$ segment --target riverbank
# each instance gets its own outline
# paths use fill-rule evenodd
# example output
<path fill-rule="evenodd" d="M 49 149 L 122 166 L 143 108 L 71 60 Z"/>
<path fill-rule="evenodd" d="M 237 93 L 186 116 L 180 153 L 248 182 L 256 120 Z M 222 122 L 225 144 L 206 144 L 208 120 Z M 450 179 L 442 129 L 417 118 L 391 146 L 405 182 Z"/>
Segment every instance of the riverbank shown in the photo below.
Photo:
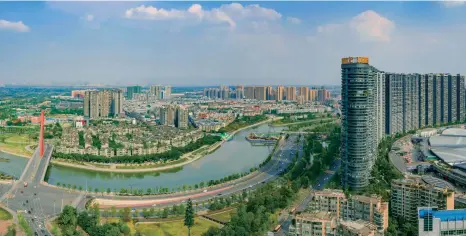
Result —
<path fill-rule="evenodd" d="M 189 156 L 198 151 L 199 149 L 192 152 L 183 155 L 180 159 L 188 159 L 185 161 L 180 163 L 172 164 L 167 164 L 163 166 L 156 167 L 150 168 L 146 168 L 138 166 L 133 166 L 136 168 L 119 168 L 114 165 L 108 165 L 108 168 L 104 168 L 95 166 L 93 166 L 93 163 L 86 163 L 78 164 L 56 160 L 51 160 L 51 163 L 56 165 L 68 167 L 73 168 L 89 170 L 101 172 L 122 173 L 137 173 L 152 172 L 156 172 L 178 168 L 193 162 L 201 158 L 212 151 L 219 147 L 225 141 L 221 141 L 212 145 L 206 150 L 190 158 Z M 201 147 L 201 149 L 206 147 Z"/>
<path fill-rule="evenodd" d="M 295 125 L 303 124 L 307 123 L 320 122 L 320 121 L 325 122 L 331 120 L 337 120 L 334 118 L 315 118 L 317 119 L 313 119 L 302 121 L 294 122 L 278 124 L 273 124 L 272 122 L 271 126 L 276 127 L 290 126 Z"/>
<path fill-rule="evenodd" d="M 22 154 L 16 153 L 18 152 L 13 152 L 5 150 L 0 148 L 0 152 L 6 153 L 7 154 L 16 156 L 29 159 L 32 157 L 32 154 L 29 156 Z"/>
<path fill-rule="evenodd" d="M 27 148 L 28 146 L 34 144 L 31 140 L 27 135 L 23 134 L 22 135 L 16 134 L 2 134 L 0 137 L 2 141 L 0 143 L 0 151 L 9 154 L 19 156 L 26 158 L 28 158 L 32 157 L 33 151 L 32 152 Z"/>
<path fill-rule="evenodd" d="M 108 165 L 97 163 L 101 167 L 93 165 L 95 164 L 93 163 L 84 162 L 80 163 L 73 163 L 52 159 L 51 163 L 56 165 L 80 169 L 95 171 L 99 172 L 122 173 L 135 173 L 156 172 L 168 170 L 178 168 L 184 166 L 200 159 L 206 155 L 211 153 L 221 147 L 221 145 L 228 141 L 224 140 L 216 143 L 205 150 L 199 152 L 199 150 L 205 149 L 205 146 L 202 147 L 189 153 L 184 154 L 179 160 L 183 159 L 187 159 L 186 161 L 174 164 L 166 163 L 162 166 L 150 168 L 145 168 L 142 166 L 134 166 L 134 168 L 127 168 L 130 166 L 125 166 L 119 169 L 116 165 L 121 166 L 121 164 Z M 242 128 L 241 128 L 232 132 L 231 135 L 233 136 L 242 130 L 250 128 L 261 125 L 265 123 L 272 121 L 276 119 L 271 118 Z"/>

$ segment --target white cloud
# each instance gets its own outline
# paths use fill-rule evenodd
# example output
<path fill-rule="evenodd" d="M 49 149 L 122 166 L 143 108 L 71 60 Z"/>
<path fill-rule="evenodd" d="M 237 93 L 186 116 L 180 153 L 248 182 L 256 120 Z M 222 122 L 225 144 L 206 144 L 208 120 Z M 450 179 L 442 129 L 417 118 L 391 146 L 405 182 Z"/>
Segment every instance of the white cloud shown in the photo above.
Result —
<path fill-rule="evenodd" d="M 230 4 L 224 4 L 219 7 L 208 10 L 203 9 L 200 4 L 193 4 L 186 10 L 155 8 L 157 7 L 142 5 L 138 7 L 126 10 L 124 17 L 128 19 L 151 20 L 190 20 L 207 21 L 213 23 L 226 23 L 232 28 L 236 27 L 238 21 L 249 19 L 250 20 L 257 20 L 274 21 L 280 19 L 283 15 L 272 9 L 264 8 L 257 4 L 246 5 L 244 6 L 238 3 L 232 3 Z"/>
<path fill-rule="evenodd" d="M 82 19 L 86 21 L 91 22 L 94 20 L 94 15 L 90 14 L 87 14 L 87 15 L 82 18 Z"/>
<path fill-rule="evenodd" d="M 0 30 L 7 30 L 19 32 L 26 32 L 30 31 L 30 27 L 29 27 L 22 22 L 23 21 L 13 22 L 5 20 L 0 20 Z"/>
<path fill-rule="evenodd" d="M 448 8 L 456 7 L 464 5 L 465 1 L 457 0 L 455 1 L 440 1 L 441 4 Z"/>
<path fill-rule="evenodd" d="M 390 37 L 396 27 L 394 22 L 380 15 L 376 11 L 369 10 L 359 14 L 351 19 L 348 23 L 336 24 L 329 24 L 320 26 L 316 29 L 320 33 L 332 33 L 344 31 L 348 30 L 352 33 L 359 35 L 360 39 L 364 41 L 380 41 L 389 42 L 391 38 Z"/>
<path fill-rule="evenodd" d="M 302 21 L 298 18 L 294 17 L 287 17 L 287 21 L 293 24 L 300 24 L 301 22 Z"/>

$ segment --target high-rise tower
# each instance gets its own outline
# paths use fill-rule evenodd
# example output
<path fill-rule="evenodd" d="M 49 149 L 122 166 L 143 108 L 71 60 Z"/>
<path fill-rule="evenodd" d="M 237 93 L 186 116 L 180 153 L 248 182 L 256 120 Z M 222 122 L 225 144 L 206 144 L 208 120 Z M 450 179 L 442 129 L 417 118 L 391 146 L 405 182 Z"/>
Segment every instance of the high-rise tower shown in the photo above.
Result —
<path fill-rule="evenodd" d="M 375 161 L 376 156 L 377 138 L 377 94 L 377 69 L 369 65 L 369 61 L 367 57 L 351 57 L 349 58 L 343 58 L 341 67 L 342 73 L 342 135 L 341 139 L 342 181 L 343 187 L 355 190 L 361 190 L 369 184 L 369 178 L 372 166 Z"/>

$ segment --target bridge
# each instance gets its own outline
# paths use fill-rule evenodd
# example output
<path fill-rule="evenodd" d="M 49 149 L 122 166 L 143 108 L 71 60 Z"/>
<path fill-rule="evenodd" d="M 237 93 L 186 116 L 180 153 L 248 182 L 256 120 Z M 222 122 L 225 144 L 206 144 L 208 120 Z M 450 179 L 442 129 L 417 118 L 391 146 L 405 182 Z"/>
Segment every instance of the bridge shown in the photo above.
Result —
<path fill-rule="evenodd" d="M 69 192 L 53 187 L 44 182 L 44 178 L 52 155 L 53 149 L 51 145 L 45 144 L 44 138 L 45 117 L 43 111 L 41 117 L 39 144 L 32 157 L 30 158 L 19 179 L 13 182 L 10 189 L 4 195 L 0 197 L 0 202 L 7 208 L 19 213 L 23 214 L 27 222 L 37 236 L 50 235 L 45 227 L 46 220 L 60 213 L 64 205 L 76 205 L 78 200 L 83 198 L 82 194 Z"/>

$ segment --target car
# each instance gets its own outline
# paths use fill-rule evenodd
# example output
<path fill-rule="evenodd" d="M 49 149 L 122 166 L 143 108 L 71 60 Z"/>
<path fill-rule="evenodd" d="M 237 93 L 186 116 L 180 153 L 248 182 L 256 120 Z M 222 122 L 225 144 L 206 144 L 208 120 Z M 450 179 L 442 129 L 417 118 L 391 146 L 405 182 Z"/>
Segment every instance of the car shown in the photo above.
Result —
<path fill-rule="evenodd" d="M 249 185 L 249 188 L 252 188 L 253 186 L 254 185 Z"/>
<path fill-rule="evenodd" d="M 216 194 L 219 196 L 223 194 L 221 193 Z"/>
<path fill-rule="evenodd" d="M 205 193 L 208 191 L 206 189 L 202 191 Z"/>
<path fill-rule="evenodd" d="M 157 204 L 153 204 L 152 207 L 158 206 L 157 205 Z"/>
<path fill-rule="evenodd" d="M 187 200 L 182 200 L 181 203 L 185 203 L 186 201 Z"/>

